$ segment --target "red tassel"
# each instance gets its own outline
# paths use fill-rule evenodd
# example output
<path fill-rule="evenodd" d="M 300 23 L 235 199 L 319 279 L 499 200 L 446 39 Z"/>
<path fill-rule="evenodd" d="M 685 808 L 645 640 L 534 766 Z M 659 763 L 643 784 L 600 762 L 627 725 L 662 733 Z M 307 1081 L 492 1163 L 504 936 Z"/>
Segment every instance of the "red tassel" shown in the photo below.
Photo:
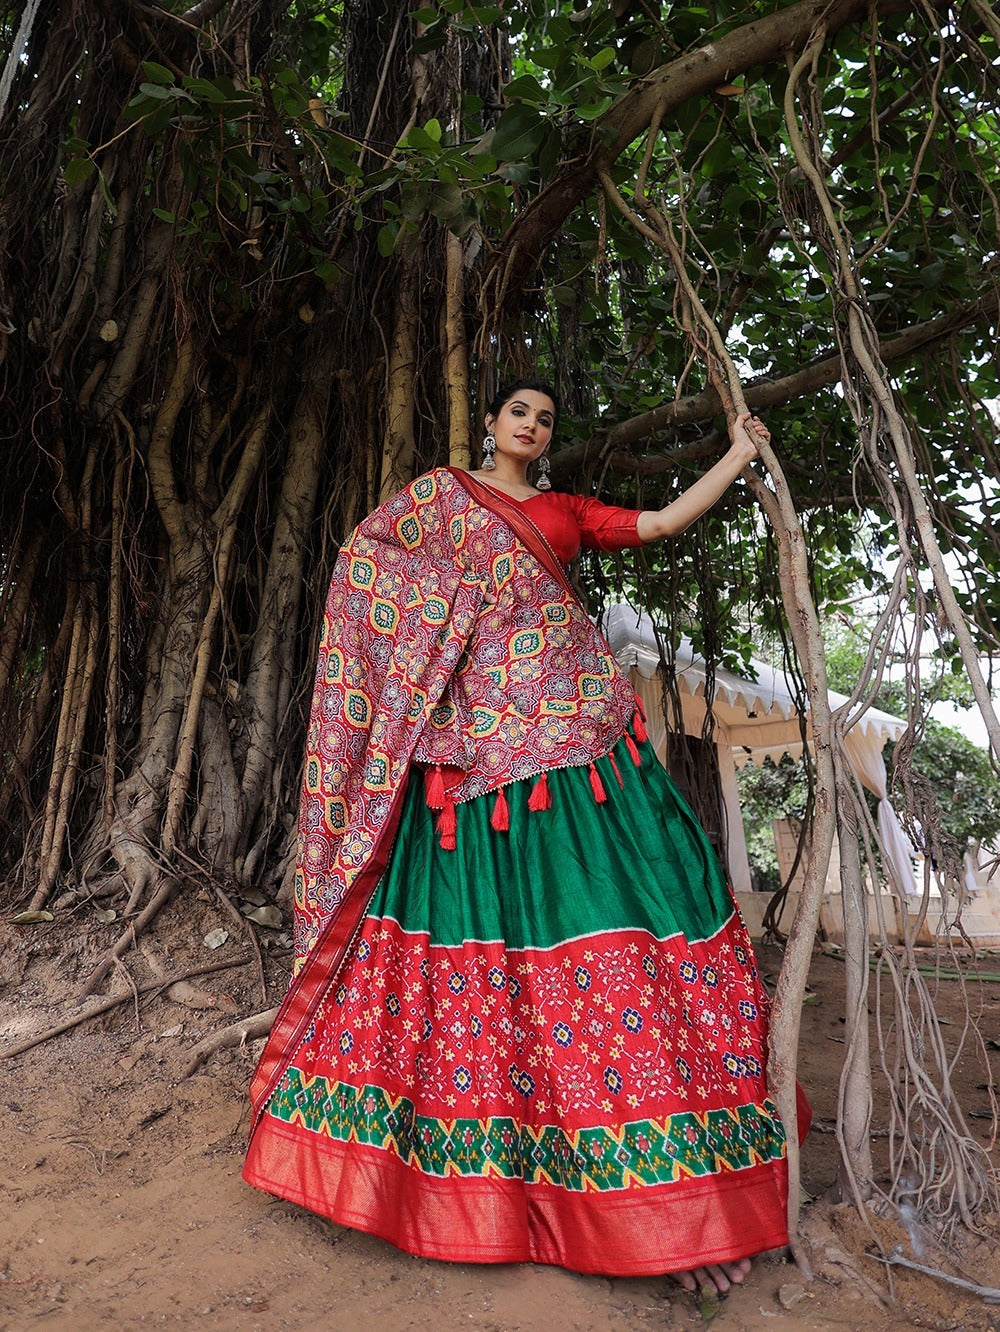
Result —
<path fill-rule="evenodd" d="M 425 801 L 428 807 L 435 809 L 441 809 L 445 803 L 445 787 L 441 765 L 437 765 L 425 773 Z"/>
<path fill-rule="evenodd" d="M 496 831 L 509 831 L 509 808 L 504 790 L 499 789 L 491 817 L 491 826 Z"/>
<path fill-rule="evenodd" d="M 598 772 L 593 762 L 590 766 L 590 783 L 596 804 L 606 803 L 607 797 L 606 792 Z"/>
<path fill-rule="evenodd" d="M 630 734 L 626 731 L 625 738 L 627 747 L 631 758 L 635 766 L 641 766 L 642 760 L 635 742 Z"/>
<path fill-rule="evenodd" d="M 638 743 L 645 743 L 648 737 L 641 711 L 637 709 L 633 719 L 633 729 L 635 738 Z"/>
<path fill-rule="evenodd" d="M 456 847 L 456 837 L 457 823 L 455 803 L 453 799 L 446 797 L 437 825 L 442 849 L 453 851 Z"/>
<path fill-rule="evenodd" d="M 610 760 L 617 782 L 620 788 L 623 788 L 624 784 L 618 765 L 613 755 L 609 754 L 608 756 Z"/>
<path fill-rule="evenodd" d="M 548 788 L 547 773 L 543 772 L 531 793 L 528 803 L 529 810 L 535 812 L 549 809 L 552 804 L 551 796 Z"/>

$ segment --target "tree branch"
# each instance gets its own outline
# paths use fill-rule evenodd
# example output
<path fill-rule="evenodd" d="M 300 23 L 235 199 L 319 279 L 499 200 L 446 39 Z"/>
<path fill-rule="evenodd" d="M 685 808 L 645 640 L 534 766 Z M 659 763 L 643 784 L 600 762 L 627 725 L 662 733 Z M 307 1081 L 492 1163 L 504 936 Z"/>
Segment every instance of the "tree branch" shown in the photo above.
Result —
<path fill-rule="evenodd" d="M 803 0 L 776 13 L 744 25 L 664 65 L 637 83 L 588 132 L 587 141 L 570 150 L 568 167 L 519 214 L 491 259 L 484 278 L 484 290 L 498 307 L 507 293 L 522 291 L 534 269 L 541 265 L 551 240 L 558 234 L 570 212 L 596 185 L 600 177 L 655 118 L 665 116 L 690 99 L 706 93 L 752 67 L 772 61 L 803 47 L 820 21 L 829 35 L 874 11 L 880 18 L 912 8 L 903 0 L 878 0 L 874 7 L 866 0 Z"/>
<path fill-rule="evenodd" d="M 598 452 L 617 470 L 646 475 L 663 470 L 660 459 L 638 458 L 627 450 L 653 439 L 669 429 L 711 419 L 723 410 L 716 389 L 709 387 L 699 393 L 681 398 L 596 432 L 588 441 L 561 451 L 553 456 L 553 476 L 573 473 Z M 881 359 L 887 364 L 905 359 L 909 355 L 964 328 L 995 316 L 1000 308 L 1000 293 L 993 289 L 977 301 L 956 308 L 915 326 L 880 345 Z M 745 386 L 746 402 L 754 410 L 778 406 L 840 380 L 842 369 L 840 354 L 826 357 L 798 371 L 775 380 L 764 380 Z M 709 454 L 712 435 L 670 454 L 669 459 L 682 463 Z"/>

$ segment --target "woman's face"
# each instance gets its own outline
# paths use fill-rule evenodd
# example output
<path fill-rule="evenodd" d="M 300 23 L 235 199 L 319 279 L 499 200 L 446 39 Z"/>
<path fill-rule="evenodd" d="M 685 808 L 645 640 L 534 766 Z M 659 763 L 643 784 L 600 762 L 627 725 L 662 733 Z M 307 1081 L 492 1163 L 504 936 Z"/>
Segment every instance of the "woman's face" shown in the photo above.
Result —
<path fill-rule="evenodd" d="M 526 463 L 537 459 L 546 449 L 552 437 L 555 421 L 555 404 L 548 395 L 534 390 L 520 389 L 503 404 L 498 415 L 486 414 L 485 423 L 496 439 L 498 453 Z"/>

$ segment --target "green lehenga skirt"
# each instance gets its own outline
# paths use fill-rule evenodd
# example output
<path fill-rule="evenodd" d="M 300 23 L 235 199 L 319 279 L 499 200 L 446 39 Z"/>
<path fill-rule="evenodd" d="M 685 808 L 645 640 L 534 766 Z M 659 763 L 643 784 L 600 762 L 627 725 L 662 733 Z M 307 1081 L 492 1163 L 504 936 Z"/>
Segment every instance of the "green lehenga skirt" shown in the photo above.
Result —
<path fill-rule="evenodd" d="M 710 844 L 650 748 L 627 737 L 594 766 L 548 772 L 548 808 L 537 809 L 537 778 L 506 787 L 501 818 L 493 793 L 458 807 L 454 850 L 444 850 L 418 772 L 411 779 L 391 860 L 345 960 L 319 1000 L 312 1022 L 254 1135 L 244 1175 L 257 1186 L 426 1257 L 471 1261 L 541 1261 L 612 1275 L 666 1272 L 732 1259 L 786 1243 L 785 1134 L 765 1087 L 766 1003 L 749 942 Z"/>

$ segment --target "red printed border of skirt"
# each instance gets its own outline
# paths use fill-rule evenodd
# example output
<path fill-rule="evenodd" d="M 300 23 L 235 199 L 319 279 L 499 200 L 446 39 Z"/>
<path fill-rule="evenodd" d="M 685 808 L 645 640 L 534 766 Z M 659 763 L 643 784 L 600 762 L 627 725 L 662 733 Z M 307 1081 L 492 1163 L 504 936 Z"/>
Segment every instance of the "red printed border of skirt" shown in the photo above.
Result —
<path fill-rule="evenodd" d="M 348 1226 L 380 1236 L 404 1251 L 445 1261 L 554 1263 L 578 1271 L 623 1276 L 659 1274 L 737 1258 L 786 1245 L 787 1167 L 783 1159 L 736 1172 L 631 1189 L 613 1194 L 569 1194 L 555 1185 L 526 1185 L 520 1180 L 415 1177 L 405 1162 L 371 1147 L 319 1138 L 303 1151 L 303 1136 L 289 1125 L 269 1123 L 270 1132 L 248 1155 L 243 1177 L 254 1186 Z M 342 1169 L 349 1150 L 351 1171 Z M 705 1222 L 720 1217 L 721 1226 Z"/>
<path fill-rule="evenodd" d="M 379 840 L 335 915 L 330 920 L 298 974 L 292 981 L 280 1007 L 263 1053 L 252 1080 L 249 1093 L 252 1107 L 250 1138 L 252 1142 L 267 1105 L 307 1029 L 317 1002 L 324 990 L 336 980 L 355 934 L 365 918 L 374 892 L 387 866 L 401 815 L 403 801 L 412 768 L 411 764 L 398 786 Z"/>

